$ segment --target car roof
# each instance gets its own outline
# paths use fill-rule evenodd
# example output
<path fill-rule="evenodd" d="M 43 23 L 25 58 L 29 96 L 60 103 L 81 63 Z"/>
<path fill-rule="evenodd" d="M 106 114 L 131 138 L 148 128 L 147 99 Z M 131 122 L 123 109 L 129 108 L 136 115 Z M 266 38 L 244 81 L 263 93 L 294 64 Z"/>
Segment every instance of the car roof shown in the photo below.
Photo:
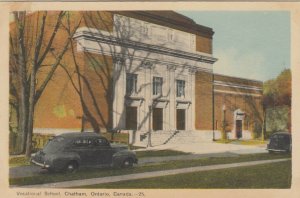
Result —
<path fill-rule="evenodd" d="M 70 138 L 85 137 L 104 137 L 96 133 L 92 132 L 69 132 L 71 133 L 66 133 L 58 135 L 61 137 Z"/>
<path fill-rule="evenodd" d="M 279 134 L 288 135 L 292 135 L 288 132 L 276 132 L 271 135 Z"/>

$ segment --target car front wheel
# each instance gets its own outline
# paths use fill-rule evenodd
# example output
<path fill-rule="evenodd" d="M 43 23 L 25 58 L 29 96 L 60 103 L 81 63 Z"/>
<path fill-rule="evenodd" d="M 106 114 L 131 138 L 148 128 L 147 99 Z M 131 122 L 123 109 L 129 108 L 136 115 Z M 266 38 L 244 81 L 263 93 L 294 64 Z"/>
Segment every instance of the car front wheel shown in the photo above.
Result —
<path fill-rule="evenodd" d="M 269 154 L 273 154 L 274 152 L 275 151 L 269 150 L 268 149 Z"/>
<path fill-rule="evenodd" d="M 79 167 L 77 162 L 73 161 L 69 162 L 66 166 L 65 170 L 67 173 L 71 173 L 76 172 L 76 171 Z"/>
<path fill-rule="evenodd" d="M 133 167 L 133 160 L 130 158 L 128 158 L 124 160 L 122 166 L 122 168 L 129 168 Z"/>

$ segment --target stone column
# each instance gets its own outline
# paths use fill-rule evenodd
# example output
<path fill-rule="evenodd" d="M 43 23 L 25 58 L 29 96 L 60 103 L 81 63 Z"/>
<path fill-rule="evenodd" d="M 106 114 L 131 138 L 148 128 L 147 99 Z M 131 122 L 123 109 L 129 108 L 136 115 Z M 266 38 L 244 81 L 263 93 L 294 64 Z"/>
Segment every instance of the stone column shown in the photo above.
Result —
<path fill-rule="evenodd" d="M 126 79 L 125 64 L 125 60 L 121 58 L 116 58 L 115 62 L 114 63 L 114 86 L 115 84 L 114 91 L 113 111 L 113 128 L 120 129 L 124 129 L 125 127 L 125 115 L 122 114 L 125 114 L 124 104 L 124 100 L 126 88 Z"/>
<path fill-rule="evenodd" d="M 176 130 L 176 84 L 175 73 L 176 67 L 171 65 L 168 66 L 169 80 L 169 87 L 170 91 L 169 96 L 169 122 L 170 130 Z"/>
<path fill-rule="evenodd" d="M 169 70 L 167 69 L 164 70 L 163 81 L 163 96 L 167 99 L 169 100 L 170 96 L 170 81 Z M 169 101 L 168 101 L 163 111 L 164 111 L 163 114 L 163 130 L 168 131 L 170 130 L 170 115 L 169 110 L 170 112 L 170 106 Z M 165 66 L 164 64 L 163 66 L 167 68 L 166 64 Z"/>
<path fill-rule="evenodd" d="M 153 109 L 148 107 L 152 105 L 152 72 L 154 65 L 153 63 L 148 61 L 144 61 L 141 65 L 144 69 L 144 88 L 143 86 L 144 91 L 144 95 L 145 99 L 144 104 L 144 112 L 145 112 L 143 120 L 144 129 L 146 129 L 146 131 L 149 131 L 149 123 L 151 118 L 151 114 L 150 109 Z"/>
<path fill-rule="evenodd" d="M 196 69 L 194 68 L 190 68 L 189 71 L 189 92 L 191 103 L 189 107 L 189 120 L 190 124 L 188 130 L 195 130 L 195 77 Z"/>

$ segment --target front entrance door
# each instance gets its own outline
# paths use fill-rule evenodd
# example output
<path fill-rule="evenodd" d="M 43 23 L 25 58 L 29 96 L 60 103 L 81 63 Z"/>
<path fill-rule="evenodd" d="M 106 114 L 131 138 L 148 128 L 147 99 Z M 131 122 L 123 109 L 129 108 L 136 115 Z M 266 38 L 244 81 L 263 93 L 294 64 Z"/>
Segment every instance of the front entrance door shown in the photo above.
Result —
<path fill-rule="evenodd" d="M 176 114 L 176 120 L 177 130 L 185 130 L 185 109 L 177 109 Z"/>
<path fill-rule="evenodd" d="M 159 130 L 163 130 L 163 109 L 161 108 L 153 108 L 153 129 L 154 131 Z"/>
<path fill-rule="evenodd" d="M 236 120 L 236 136 L 238 139 L 242 137 L 242 120 Z"/>
<path fill-rule="evenodd" d="M 126 109 L 126 129 L 129 130 L 137 130 L 137 107 L 133 107 L 127 106 Z"/>

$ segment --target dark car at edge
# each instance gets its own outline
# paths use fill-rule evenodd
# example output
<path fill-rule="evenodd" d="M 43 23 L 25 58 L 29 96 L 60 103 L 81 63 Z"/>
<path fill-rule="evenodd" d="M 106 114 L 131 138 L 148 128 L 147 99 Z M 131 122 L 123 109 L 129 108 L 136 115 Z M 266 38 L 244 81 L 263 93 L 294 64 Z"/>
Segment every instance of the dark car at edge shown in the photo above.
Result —
<path fill-rule="evenodd" d="M 273 134 L 272 134 L 270 138 L 269 144 L 267 146 L 267 150 L 270 152 L 268 153 L 279 152 L 291 152 L 292 148 L 292 137 L 290 133 L 286 132 L 277 132 Z"/>
<path fill-rule="evenodd" d="M 138 162 L 135 152 L 129 150 L 127 145 L 119 144 L 111 144 L 106 138 L 99 135 L 99 134 L 88 132 L 79 133 L 81 132 L 75 132 L 73 133 L 66 133 L 55 137 L 46 144 L 44 148 L 36 153 L 32 154 L 31 159 L 32 163 L 50 171 L 67 171 L 72 172 L 80 167 L 132 167 L 134 163 Z"/>

